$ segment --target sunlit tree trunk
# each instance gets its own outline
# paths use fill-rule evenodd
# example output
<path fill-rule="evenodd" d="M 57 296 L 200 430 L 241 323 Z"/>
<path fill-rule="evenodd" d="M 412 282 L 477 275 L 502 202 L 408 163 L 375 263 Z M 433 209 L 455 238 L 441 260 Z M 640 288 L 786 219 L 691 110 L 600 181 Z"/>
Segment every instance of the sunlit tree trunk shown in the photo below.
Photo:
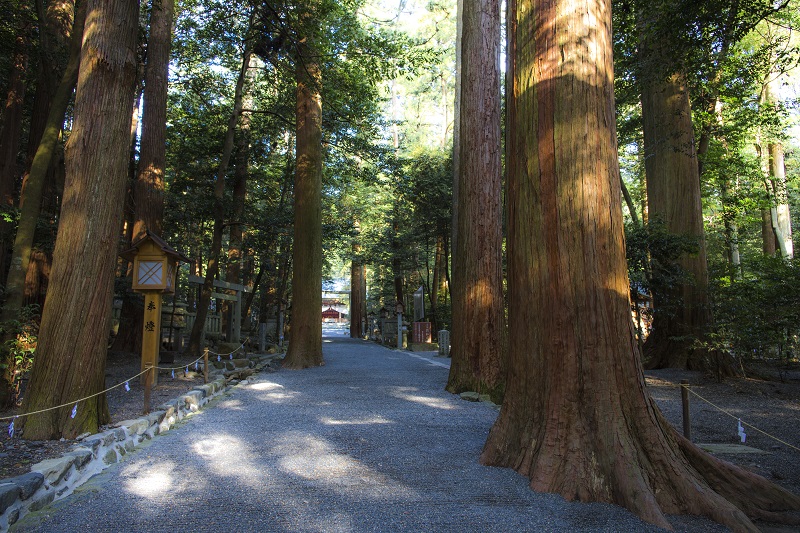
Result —
<path fill-rule="evenodd" d="M 118 240 L 127 172 L 127 151 L 133 86 L 136 68 L 135 48 L 138 2 L 133 0 L 87 0 L 87 19 L 92 20 L 92 31 L 87 33 L 83 42 L 80 65 L 81 77 L 77 86 L 73 126 L 66 152 L 67 178 L 61 212 L 61 224 L 54 252 L 53 268 L 48 295 L 43 313 L 34 365 L 24 406 L 25 412 L 33 412 L 89 396 L 102 390 L 105 383 L 105 361 Z M 24 418 L 26 439 L 72 438 L 84 432 L 95 432 L 108 418 L 105 395 L 79 402 L 74 419 L 69 406 Z"/>
<path fill-rule="evenodd" d="M 781 256 L 785 259 L 793 259 L 793 246 L 791 220 L 783 147 L 781 143 L 777 142 L 769 144 L 769 184 L 771 188 L 771 195 L 775 202 L 770 208 L 771 222 Z"/>
<path fill-rule="evenodd" d="M 501 208 L 502 188 L 499 61 L 500 53 L 500 4 L 498 0 L 483 0 L 479 2 L 464 2 L 462 46 L 461 95 L 459 140 L 457 240 L 453 258 L 453 283 L 451 287 L 453 315 L 451 342 L 452 359 L 447 388 L 450 392 L 476 391 L 490 395 L 496 403 L 502 399 L 505 377 L 503 334 L 505 328 L 502 289 L 502 215 Z"/>
<path fill-rule="evenodd" d="M 533 490 L 559 494 L 569 500 L 610 502 L 624 506 L 648 522 L 670 529 L 665 513 L 704 514 L 737 531 L 757 531 L 748 517 L 760 517 L 774 511 L 800 508 L 799 498 L 757 476 L 708 455 L 680 436 L 665 420 L 647 392 L 631 319 L 616 143 L 610 0 L 526 0 L 509 4 L 509 67 L 514 79 L 508 90 L 508 226 L 510 353 L 508 383 L 500 415 L 491 430 L 481 458 L 483 464 L 512 467 L 529 478 Z"/>
<path fill-rule="evenodd" d="M 321 201 L 322 175 L 322 112 L 321 89 L 322 77 L 320 68 L 316 61 L 312 44 L 303 39 L 298 45 L 298 57 L 295 69 L 297 86 L 296 119 L 296 166 L 294 192 L 294 227 L 291 324 L 291 336 L 288 351 L 283 363 L 283 367 L 297 369 L 323 365 L 321 316 L 322 298 L 322 234 Z"/>
<path fill-rule="evenodd" d="M 174 0 L 154 0 L 152 6 L 148 34 L 143 101 L 141 145 L 137 177 L 134 190 L 135 216 L 132 240 L 136 241 L 144 236 L 146 229 L 159 236 L 162 236 L 164 204 L 164 175 L 166 163 L 166 121 L 168 74 L 171 44 L 171 34 L 174 6 Z"/>
<path fill-rule="evenodd" d="M 120 250 L 126 250 L 131 247 L 136 219 L 134 197 L 136 185 L 140 115 L 140 104 L 144 86 L 144 73 L 145 67 L 142 61 L 143 35 L 146 24 L 142 19 L 140 10 L 140 26 L 137 56 L 137 80 L 133 98 L 133 107 L 130 132 L 128 178 L 128 184 L 126 191 L 124 210 L 124 220 L 121 235 Z M 140 356 L 142 344 L 142 330 L 144 323 L 142 295 L 135 292 L 130 288 L 126 288 L 122 296 L 122 306 L 120 312 L 119 327 L 110 350 L 118 352 L 126 352 L 136 357 Z M 124 277 L 129 273 L 128 269 L 132 267 L 132 263 L 120 257 L 118 261 L 118 277 Z"/>
<path fill-rule="evenodd" d="M 782 258 L 787 259 L 793 258 L 793 247 L 792 232 L 783 145 L 779 140 L 773 140 L 767 144 L 768 170 L 768 179 L 765 181 L 770 199 L 770 214 L 772 228 L 776 238 L 777 246 Z M 773 74 L 766 84 L 763 93 L 763 102 L 770 106 L 775 106 L 777 102 L 777 90 L 780 78 L 777 74 Z"/>

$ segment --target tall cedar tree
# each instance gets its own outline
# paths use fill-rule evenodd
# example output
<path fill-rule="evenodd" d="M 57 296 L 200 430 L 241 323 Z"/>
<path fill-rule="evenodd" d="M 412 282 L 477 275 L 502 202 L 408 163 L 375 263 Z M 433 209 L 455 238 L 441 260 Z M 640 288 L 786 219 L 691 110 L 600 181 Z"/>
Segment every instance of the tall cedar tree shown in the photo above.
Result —
<path fill-rule="evenodd" d="M 647 392 L 631 318 L 616 144 L 610 0 L 523 0 L 509 3 L 509 70 L 508 141 L 509 373 L 505 397 L 499 417 L 491 430 L 481 458 L 483 464 L 512 467 L 530 479 L 533 490 L 557 493 L 569 500 L 610 502 L 625 506 L 648 522 L 670 529 L 665 513 L 706 515 L 737 531 L 758 531 L 749 518 L 778 517 L 777 511 L 800 508 L 800 498 L 751 473 L 710 456 L 679 435 L 664 418 Z"/>
<path fill-rule="evenodd" d="M 702 338 L 711 320 L 708 296 L 708 273 L 702 211 L 699 170 L 693 127 L 688 83 L 671 50 L 648 35 L 649 23 L 642 14 L 642 53 L 646 60 L 658 59 L 668 75 L 642 80 L 642 114 L 648 211 L 650 219 L 664 224 L 669 233 L 692 238 L 696 243 L 696 252 L 683 254 L 679 259 L 679 264 L 689 279 L 676 284 L 666 292 L 654 295 L 655 312 L 652 331 L 645 342 L 644 355 L 648 368 L 683 368 L 700 370 L 709 368 L 708 351 L 695 348 L 696 339 Z"/>
<path fill-rule="evenodd" d="M 39 217 L 45 183 L 57 146 L 67 108 L 72 97 L 73 89 L 77 81 L 86 8 L 86 1 L 81 1 L 75 14 L 66 69 L 49 105 L 49 113 L 34 156 L 20 197 L 19 206 L 20 213 L 5 288 L 5 299 L 0 320 L 5 323 L 18 317 L 24 301 L 26 276 L 31 259 L 35 233 Z M 0 403 L 9 402 L 14 374 L 14 366 L 13 355 L 3 350 L 0 355 L 5 370 L 0 378 Z M 3 333 L 6 338 L 14 332 L 8 331 Z"/>
<path fill-rule="evenodd" d="M 501 401 L 505 378 L 504 349 L 503 345 L 504 321 L 502 286 L 502 186 L 499 65 L 500 49 L 500 0 L 482 0 L 478 2 L 464 2 L 461 48 L 461 62 L 459 148 L 456 244 L 453 259 L 452 312 L 452 362 L 446 390 L 457 393 L 470 390 L 489 394 L 496 401 Z"/>
<path fill-rule="evenodd" d="M 354 227 L 356 234 L 352 246 L 351 279 L 350 308 L 350 338 L 363 338 L 367 333 L 365 326 L 367 317 L 366 298 L 366 266 L 363 261 L 362 250 L 362 246 L 357 240 L 360 233 L 360 224 L 358 220 L 354 220 Z"/>
<path fill-rule="evenodd" d="M 136 70 L 135 44 L 139 6 L 137 0 L 88 0 L 86 19 L 91 21 L 83 40 L 80 65 L 81 74 L 76 90 L 73 128 L 66 149 L 66 179 L 59 231 L 55 246 L 53 268 L 40 328 L 38 347 L 24 406 L 26 413 L 61 405 L 92 395 L 104 389 L 106 351 L 119 232 L 126 184 L 133 84 Z M 75 418 L 71 417 L 72 406 L 32 415 L 24 420 L 26 439 L 72 438 L 84 432 L 96 432 L 100 424 L 107 422 L 108 412 L 104 394 L 79 403 Z"/>
<path fill-rule="evenodd" d="M 154 0 L 150 16 L 150 29 L 147 44 L 147 53 L 143 101 L 141 146 L 136 183 L 134 187 L 135 217 L 132 240 L 136 241 L 144 236 L 146 229 L 157 235 L 162 236 L 164 204 L 164 176 L 166 161 L 166 121 L 168 73 L 171 43 L 171 32 L 174 9 L 174 0 Z"/>
<path fill-rule="evenodd" d="M 321 70 L 314 55 L 313 44 L 305 37 L 297 42 L 296 84 L 296 166 L 294 190 L 294 226 L 291 329 L 289 347 L 282 366 L 288 368 L 299 369 L 323 365 L 321 317 L 322 241 L 321 195 L 322 187 L 322 131 Z M 304 18 L 307 22 L 311 16 L 307 11 Z"/>

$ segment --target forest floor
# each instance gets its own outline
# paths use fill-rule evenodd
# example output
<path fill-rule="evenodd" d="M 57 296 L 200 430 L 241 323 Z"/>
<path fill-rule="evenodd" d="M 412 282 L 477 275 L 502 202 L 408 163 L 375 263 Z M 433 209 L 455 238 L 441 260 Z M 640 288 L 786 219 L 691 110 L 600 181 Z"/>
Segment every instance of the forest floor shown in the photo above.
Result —
<path fill-rule="evenodd" d="M 29 441 L 20 438 L 19 432 L 14 438 L 9 438 L 7 420 L 0 424 L 0 480 L 27 473 L 32 465 L 44 460 L 59 457 L 75 445 L 77 440 Z M 203 383 L 203 372 L 194 372 L 192 368 L 185 372 L 185 366 L 193 362 L 195 358 L 177 354 L 174 363 L 158 365 L 164 367 L 179 367 L 184 366 L 184 370 L 176 370 L 173 378 L 171 372 L 160 371 L 158 383 L 151 391 L 151 406 L 155 408 Z M 128 380 L 130 391 L 126 391 L 124 386 L 117 387 L 106 393 L 112 425 L 121 421 L 138 418 L 143 412 L 144 387 L 139 378 Z M 140 373 L 140 360 L 137 354 L 110 352 L 107 360 L 106 373 L 106 388 L 120 384 Z M 22 410 L 17 408 L 13 410 L 0 410 L 0 417 L 13 416 Z"/>
<path fill-rule="evenodd" d="M 800 495 L 800 363 L 777 365 L 762 365 L 753 369 L 760 378 L 728 378 L 721 382 L 701 372 L 683 371 L 668 369 L 645 372 L 649 391 L 670 423 L 681 432 L 683 427 L 680 383 L 683 378 L 689 380 L 690 396 L 691 440 L 697 444 L 731 444 L 734 453 L 713 452 L 716 456 L 752 471 Z M 739 419 L 747 436 L 743 444 L 738 433 Z M 749 453 L 742 453 L 748 448 L 756 450 Z"/>
<path fill-rule="evenodd" d="M 692 440 L 697 443 L 740 444 L 737 418 L 741 419 L 747 435 L 745 445 L 759 451 L 747 453 L 716 453 L 720 457 L 761 475 L 800 495 L 800 363 L 789 366 L 765 366 L 757 369 L 759 374 L 770 379 L 730 378 L 720 382 L 699 372 L 668 370 L 646 371 L 649 391 L 668 420 L 678 429 L 682 429 L 681 379 L 688 379 L 693 392 L 690 396 Z M 27 441 L 19 437 L 9 438 L 4 423 L 0 437 L 0 479 L 27 473 L 32 465 L 42 460 L 59 457 L 74 445 L 76 441 Z M 119 386 L 107 394 L 112 424 L 140 416 L 143 408 L 143 388 L 138 380 L 131 380 L 129 392 Z M 203 376 L 190 368 L 188 373 L 176 370 L 174 379 L 170 372 L 162 372 L 152 394 L 152 403 L 154 407 L 203 383 Z M 109 356 L 106 371 L 107 386 L 111 387 L 139 373 L 139 359 L 129 354 L 113 354 Z M 166 366 L 179 367 L 190 364 L 194 359 L 178 355 L 174 363 Z M 0 411 L 0 417 L 14 415 L 15 411 Z"/>

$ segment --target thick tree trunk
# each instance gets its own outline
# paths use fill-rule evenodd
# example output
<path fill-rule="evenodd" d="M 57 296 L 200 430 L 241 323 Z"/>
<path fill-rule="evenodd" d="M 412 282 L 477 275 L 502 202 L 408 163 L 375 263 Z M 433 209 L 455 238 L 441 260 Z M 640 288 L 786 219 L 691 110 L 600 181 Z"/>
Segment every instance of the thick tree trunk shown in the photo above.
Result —
<path fill-rule="evenodd" d="M 219 272 L 219 262 L 221 253 L 225 211 L 224 202 L 225 177 L 233 150 L 236 125 L 242 109 L 242 102 L 245 83 L 252 53 L 252 40 L 248 39 L 245 45 L 243 58 L 235 89 L 233 107 L 229 121 L 223 145 L 223 151 L 215 179 L 214 196 L 214 223 L 211 248 L 205 274 L 204 282 L 201 288 L 195 318 L 186 352 L 192 354 L 199 355 L 201 349 L 200 342 L 213 290 L 213 283 Z M 253 11 L 249 25 L 248 36 L 251 32 L 255 18 L 255 11 Z"/>
<path fill-rule="evenodd" d="M 501 209 L 502 187 L 499 60 L 500 52 L 500 2 L 496 0 L 482 0 L 478 2 L 464 2 L 462 48 L 461 109 L 460 113 L 457 235 L 458 239 L 454 251 L 452 296 L 453 322 L 451 338 L 451 368 L 446 389 L 451 392 L 475 391 L 488 394 L 498 403 L 502 398 L 505 384 L 504 315 L 502 287 L 502 214 Z"/>
<path fill-rule="evenodd" d="M 296 167 L 294 191 L 294 223 L 291 338 L 283 366 L 287 368 L 298 369 L 323 365 L 321 317 L 322 239 L 321 208 L 322 157 L 321 136 L 321 70 L 313 56 L 312 48 L 307 41 L 298 44 L 298 58 L 296 67 L 297 97 L 297 112 Z"/>
<path fill-rule="evenodd" d="M 90 396 L 102 390 L 105 382 L 105 363 L 117 247 L 127 172 L 127 141 L 129 133 L 132 92 L 136 68 L 135 48 L 138 2 L 133 0 L 88 0 L 87 18 L 91 18 L 93 31 L 86 35 L 82 48 L 80 70 L 82 75 L 76 91 L 75 118 L 66 153 L 67 179 L 61 213 L 61 224 L 55 247 L 50 289 L 42 317 L 38 346 L 24 407 L 26 413 L 49 408 Z M 104 394 L 78 403 L 74 419 L 70 407 L 34 414 L 23 420 L 27 439 L 73 438 L 86 431 L 95 433 L 108 416 Z"/>
<path fill-rule="evenodd" d="M 136 219 L 134 194 L 136 185 L 137 150 L 139 123 L 139 111 L 144 79 L 144 66 L 141 61 L 137 61 L 137 84 L 134 92 L 129 149 L 128 184 L 126 188 L 125 203 L 123 210 L 123 225 L 120 246 L 121 251 L 129 249 L 133 238 L 133 232 Z M 144 326 L 143 305 L 142 295 L 135 292 L 128 286 L 122 296 L 122 306 L 120 312 L 119 326 L 117 334 L 110 349 L 117 352 L 125 352 L 140 357 L 142 345 L 142 331 Z M 133 264 L 119 257 L 117 277 L 124 277 L 129 274 L 128 270 Z M 142 31 L 140 31 L 139 48 L 143 46 L 141 41 Z M 141 58 L 142 53 L 138 52 L 137 59 Z"/>
<path fill-rule="evenodd" d="M 350 306 L 350 338 L 363 338 L 365 334 L 363 321 L 366 314 L 365 309 L 365 304 L 363 287 L 365 286 L 365 265 L 354 259 L 351 265 L 351 283 Z"/>
<path fill-rule="evenodd" d="M 9 270 L 5 286 L 5 300 L 0 318 L 0 323 L 16 319 L 24 301 L 25 280 L 29 266 L 36 228 L 41 208 L 43 192 L 48 171 L 56 149 L 66 110 L 76 82 L 79 67 L 85 8 L 85 2 L 81 2 L 75 20 L 68 64 L 51 106 L 46 128 L 32 163 L 27 183 L 21 194 L 20 201 L 20 213 Z M 4 369 L 0 378 L 0 403 L 6 403 L 13 378 L 13 359 L 9 353 L 3 350 L 0 354 Z"/>
<path fill-rule="evenodd" d="M 163 234 L 164 191 L 164 175 L 166 163 L 166 120 L 168 73 L 171 44 L 171 34 L 174 6 L 174 0 L 159 0 L 153 2 L 150 18 L 145 75 L 142 121 L 141 145 L 137 177 L 134 190 L 135 219 L 132 240 L 136 241 L 144 236 L 146 229 L 159 236 Z"/>
<path fill-rule="evenodd" d="M 709 367 L 706 351 L 692 348 L 697 338 L 702 338 L 710 320 L 710 310 L 707 291 L 708 276 L 698 166 L 695 150 L 688 90 L 685 78 L 682 74 L 673 74 L 665 80 L 645 83 L 642 90 L 645 160 L 649 217 L 651 221 L 660 221 L 671 234 L 689 237 L 697 241 L 697 253 L 685 255 L 679 259 L 680 266 L 691 278 L 690 282 L 680 283 L 669 294 L 654 294 L 655 312 L 652 332 L 645 342 L 644 353 L 648 368 L 674 368 L 705 369 Z"/>
<path fill-rule="evenodd" d="M 508 382 L 504 403 L 480 458 L 484 464 L 512 467 L 530 478 L 533 490 L 557 493 L 569 500 L 610 502 L 624 506 L 649 522 L 669 529 L 664 513 L 704 514 L 738 531 L 756 531 L 749 519 L 774 511 L 800 508 L 800 499 L 748 472 L 713 458 L 676 434 L 647 393 L 631 318 L 616 146 L 610 1 L 526 0 L 509 6 L 509 60 L 514 82 L 508 91 L 508 224 L 510 353 Z"/>

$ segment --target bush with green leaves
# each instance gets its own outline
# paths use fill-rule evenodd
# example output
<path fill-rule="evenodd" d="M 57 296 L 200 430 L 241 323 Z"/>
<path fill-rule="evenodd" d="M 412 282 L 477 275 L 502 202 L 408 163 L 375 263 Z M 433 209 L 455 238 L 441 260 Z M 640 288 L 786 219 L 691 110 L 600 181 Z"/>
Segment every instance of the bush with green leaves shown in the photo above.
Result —
<path fill-rule="evenodd" d="M 653 295 L 656 300 L 656 313 L 673 313 L 680 302 L 676 302 L 674 289 L 677 285 L 692 283 L 691 275 L 680 265 L 679 259 L 685 254 L 696 253 L 698 248 L 696 238 L 671 234 L 660 220 L 652 220 L 642 225 L 627 225 L 626 230 L 626 255 L 632 291 L 636 295 Z"/>
<path fill-rule="evenodd" d="M 797 357 L 800 332 L 800 260 L 785 260 L 774 257 L 762 257 L 748 262 L 746 274 L 740 279 L 721 278 L 712 286 L 715 322 L 714 335 L 718 343 L 727 347 L 739 358 L 745 361 L 755 359 L 779 358 L 789 360 Z"/>
<path fill-rule="evenodd" d="M 18 402 L 21 392 L 21 382 L 23 378 L 32 368 L 34 356 L 38 341 L 38 333 L 40 314 L 40 309 L 38 305 L 28 305 L 21 309 L 19 318 L 2 324 L 3 335 L 7 339 L 3 345 L 3 349 L 12 355 L 11 363 L 13 366 L 12 371 L 14 376 L 13 387 L 14 401 Z"/>

